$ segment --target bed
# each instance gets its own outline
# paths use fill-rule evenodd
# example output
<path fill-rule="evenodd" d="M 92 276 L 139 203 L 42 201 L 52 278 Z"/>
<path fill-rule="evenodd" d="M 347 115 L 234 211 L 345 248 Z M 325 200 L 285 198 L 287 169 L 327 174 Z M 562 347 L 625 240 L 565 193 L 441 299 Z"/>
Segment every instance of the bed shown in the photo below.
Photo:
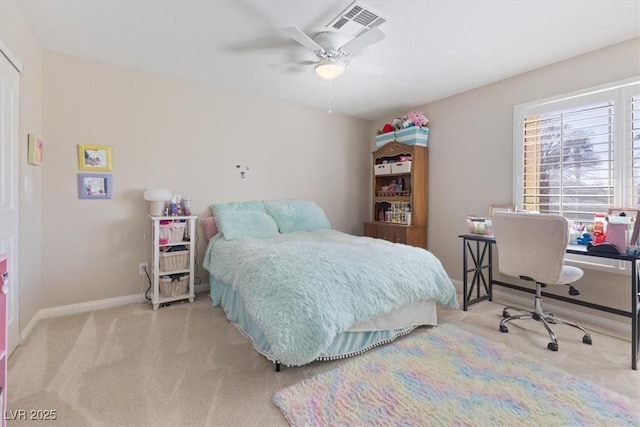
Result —
<path fill-rule="evenodd" d="M 277 365 L 299 366 L 318 360 L 328 360 L 352 356 L 411 332 L 419 325 L 437 325 L 436 304 L 458 308 L 455 289 L 437 258 L 423 249 L 366 237 L 353 236 L 332 229 L 322 209 L 314 202 L 298 200 L 281 201 L 257 201 L 234 203 L 214 203 L 212 207 L 218 231 L 208 242 L 203 265 L 210 275 L 211 298 L 214 306 L 222 306 L 228 320 L 250 339 L 255 349 Z"/>

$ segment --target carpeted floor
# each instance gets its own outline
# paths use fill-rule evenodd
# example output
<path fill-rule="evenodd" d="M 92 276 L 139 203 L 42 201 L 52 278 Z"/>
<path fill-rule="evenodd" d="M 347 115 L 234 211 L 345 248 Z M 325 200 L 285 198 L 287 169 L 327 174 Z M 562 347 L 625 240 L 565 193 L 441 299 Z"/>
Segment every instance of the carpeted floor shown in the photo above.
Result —
<path fill-rule="evenodd" d="M 470 333 L 453 324 L 444 324 L 421 334 L 416 334 L 370 352 L 333 369 L 278 391 L 272 399 L 292 426 L 396 426 L 400 425 L 487 426 L 499 425 L 536 426 L 547 424 L 551 419 L 556 425 L 640 426 L 640 414 L 635 401 L 581 378 L 532 358 L 503 344 Z"/>
<path fill-rule="evenodd" d="M 149 304 L 136 304 L 40 321 L 24 344 L 9 358 L 8 409 L 13 411 L 35 409 L 56 411 L 56 426 L 285 426 L 286 421 L 271 399 L 276 391 L 341 365 L 346 361 L 319 362 L 298 368 L 285 368 L 277 374 L 272 364 L 254 351 L 250 343 L 232 326 L 228 324 L 221 309 L 211 307 L 208 295 L 198 295 L 194 304 L 183 303 L 152 311 Z M 439 324 L 454 324 L 473 334 L 499 342 L 547 362 L 563 370 L 640 401 L 640 371 L 630 370 L 630 342 L 599 333 L 593 333 L 594 346 L 581 344 L 581 335 L 569 327 L 556 326 L 561 351 L 554 353 L 546 349 L 547 335 L 535 322 L 522 322 L 510 327 L 510 334 L 499 333 L 498 326 L 501 316 L 501 305 L 484 301 L 472 307 L 470 311 L 439 309 Z M 23 426 L 47 424 L 40 421 L 9 421 L 9 425 Z M 427 333 L 428 328 L 420 328 L 408 336 Z"/>

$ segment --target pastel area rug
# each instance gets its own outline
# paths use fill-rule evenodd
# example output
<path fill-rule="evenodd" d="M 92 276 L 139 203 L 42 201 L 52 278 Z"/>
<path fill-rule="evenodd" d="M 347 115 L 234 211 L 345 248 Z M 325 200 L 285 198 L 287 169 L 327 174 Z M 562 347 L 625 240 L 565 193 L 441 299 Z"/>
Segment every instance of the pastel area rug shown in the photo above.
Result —
<path fill-rule="evenodd" d="M 538 425 L 575 426 L 640 426 L 640 404 L 588 381 L 573 376 L 548 364 L 541 363 L 526 355 L 506 346 L 469 333 L 454 325 L 445 324 L 385 346 L 351 360 L 337 368 L 315 376 L 279 391 L 272 398 L 291 426 L 519 426 Z"/>

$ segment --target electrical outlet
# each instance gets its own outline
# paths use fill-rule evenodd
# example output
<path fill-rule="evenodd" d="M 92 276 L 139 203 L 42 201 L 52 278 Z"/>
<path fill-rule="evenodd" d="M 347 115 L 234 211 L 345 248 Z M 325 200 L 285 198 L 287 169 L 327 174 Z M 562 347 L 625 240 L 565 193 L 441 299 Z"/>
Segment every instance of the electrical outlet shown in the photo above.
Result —
<path fill-rule="evenodd" d="M 148 271 L 148 263 L 140 263 L 139 266 L 139 275 L 145 275 L 145 271 Z"/>

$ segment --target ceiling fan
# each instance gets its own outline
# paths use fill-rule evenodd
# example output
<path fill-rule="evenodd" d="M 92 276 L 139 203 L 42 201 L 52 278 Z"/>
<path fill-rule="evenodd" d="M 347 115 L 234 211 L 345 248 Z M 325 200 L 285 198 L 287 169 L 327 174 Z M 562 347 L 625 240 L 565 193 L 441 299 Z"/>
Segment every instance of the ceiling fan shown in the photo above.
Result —
<path fill-rule="evenodd" d="M 287 27 L 282 30 L 292 38 L 316 55 L 317 60 L 309 60 L 292 62 L 281 64 L 273 64 L 273 66 L 290 66 L 303 65 L 314 66 L 314 71 L 323 79 L 334 79 L 341 75 L 347 67 L 353 63 L 353 56 L 365 48 L 374 44 L 385 38 L 384 33 L 376 27 L 360 33 L 354 38 L 345 40 L 345 35 L 335 31 L 324 31 L 317 34 L 312 38 L 296 27 Z M 374 74 L 380 74 L 385 71 L 385 67 L 374 64 L 356 64 L 360 70 Z"/>

